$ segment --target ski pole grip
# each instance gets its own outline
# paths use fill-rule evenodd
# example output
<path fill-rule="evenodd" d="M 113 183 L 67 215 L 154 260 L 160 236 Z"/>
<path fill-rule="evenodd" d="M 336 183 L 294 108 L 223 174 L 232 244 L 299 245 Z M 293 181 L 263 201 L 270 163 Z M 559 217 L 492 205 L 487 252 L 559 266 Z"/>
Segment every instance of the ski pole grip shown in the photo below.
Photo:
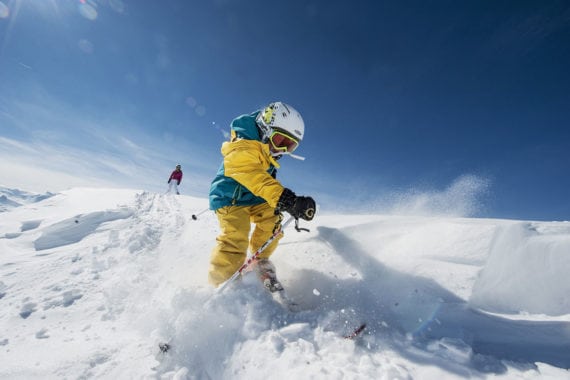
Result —
<path fill-rule="evenodd" d="M 297 218 L 295 218 L 295 229 L 297 232 L 306 231 L 304 232 L 309 232 L 311 231 L 307 228 L 303 228 L 299 227 L 299 219 Z"/>

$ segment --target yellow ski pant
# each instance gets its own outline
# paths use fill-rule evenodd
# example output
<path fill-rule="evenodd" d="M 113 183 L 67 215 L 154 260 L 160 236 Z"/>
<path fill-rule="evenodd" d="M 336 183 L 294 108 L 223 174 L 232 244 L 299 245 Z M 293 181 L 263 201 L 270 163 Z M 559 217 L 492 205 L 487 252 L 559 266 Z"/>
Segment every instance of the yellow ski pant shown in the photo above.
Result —
<path fill-rule="evenodd" d="M 281 225 L 281 215 L 274 215 L 274 209 L 266 203 L 253 206 L 227 206 L 216 210 L 221 232 L 216 239 L 216 245 L 212 251 L 208 276 L 209 282 L 216 287 L 231 277 L 241 266 L 246 261 L 248 246 L 252 253 L 256 251 L 266 242 Z M 257 258 L 269 258 L 277 247 L 278 241 L 283 235 L 279 234 L 273 241 Z M 249 236 L 252 222 L 255 226 L 253 233 Z"/>

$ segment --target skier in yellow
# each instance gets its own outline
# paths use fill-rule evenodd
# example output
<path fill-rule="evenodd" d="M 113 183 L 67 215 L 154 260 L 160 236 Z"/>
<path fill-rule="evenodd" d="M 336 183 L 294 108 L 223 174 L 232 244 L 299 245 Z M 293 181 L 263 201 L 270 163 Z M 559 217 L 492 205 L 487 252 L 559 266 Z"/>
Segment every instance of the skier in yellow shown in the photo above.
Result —
<path fill-rule="evenodd" d="M 210 209 L 215 210 L 221 230 L 215 247 L 212 251 L 208 278 L 211 285 L 218 286 L 231 277 L 246 260 L 248 246 L 253 253 L 260 247 L 277 231 L 281 228 L 282 212 L 287 212 L 297 219 L 312 220 L 316 209 L 315 201 L 310 197 L 298 196 L 292 191 L 283 187 L 276 177 L 276 171 L 280 166 L 276 161 L 285 155 L 301 158 L 292 154 L 304 137 L 304 123 L 301 116 L 293 107 L 281 102 L 273 102 L 263 109 L 248 115 L 242 115 L 231 121 L 231 141 L 224 142 L 221 149 L 223 157 L 222 165 L 212 183 L 209 195 Z M 274 266 L 268 259 L 277 247 L 281 234 L 259 255 L 256 267 L 257 272 L 266 287 L 272 292 L 282 290 L 282 286 L 276 279 Z M 249 236 L 252 223 L 256 224 L 253 233 Z"/>

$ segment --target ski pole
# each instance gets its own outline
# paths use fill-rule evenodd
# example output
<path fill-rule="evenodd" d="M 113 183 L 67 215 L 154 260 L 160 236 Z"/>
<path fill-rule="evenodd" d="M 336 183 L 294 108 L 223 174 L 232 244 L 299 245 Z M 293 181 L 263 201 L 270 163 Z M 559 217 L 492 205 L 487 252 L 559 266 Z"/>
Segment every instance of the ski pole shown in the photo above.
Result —
<path fill-rule="evenodd" d="M 284 222 L 279 230 L 275 231 L 271 237 L 239 268 L 221 287 L 219 290 L 220 293 L 226 288 L 228 284 L 232 283 L 246 268 L 250 266 L 252 262 L 256 260 L 257 258 L 285 228 L 292 222 L 295 218 L 291 216 Z"/>
<path fill-rule="evenodd" d="M 196 214 L 192 214 L 192 218 L 193 220 L 197 220 L 197 216 L 198 216 L 208 211 L 209 211 L 209 207 L 205 209 Z"/>

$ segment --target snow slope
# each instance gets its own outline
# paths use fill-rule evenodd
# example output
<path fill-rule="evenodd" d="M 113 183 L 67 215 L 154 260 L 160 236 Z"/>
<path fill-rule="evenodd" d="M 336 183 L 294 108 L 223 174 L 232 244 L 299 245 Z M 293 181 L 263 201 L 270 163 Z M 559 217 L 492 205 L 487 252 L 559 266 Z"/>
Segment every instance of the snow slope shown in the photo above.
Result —
<path fill-rule="evenodd" d="M 296 313 L 287 312 L 271 298 L 252 275 L 247 275 L 220 294 L 206 283 L 209 255 L 218 231 L 216 217 L 208 212 L 194 220 L 190 217 L 208 207 L 205 199 L 128 190 L 77 188 L 0 213 L 0 379 L 94 378 L 123 379 L 157 378 L 172 379 L 431 379 L 481 378 L 570 379 L 570 282 L 567 275 L 570 265 L 570 223 L 375 215 L 320 215 L 311 223 L 301 223 L 312 231 L 298 233 L 290 226 L 273 258 L 282 281 L 302 310 Z M 365 322 L 367 327 L 354 341 L 342 338 Z M 163 355 L 156 346 L 165 340 L 172 345 L 171 351 Z"/>

